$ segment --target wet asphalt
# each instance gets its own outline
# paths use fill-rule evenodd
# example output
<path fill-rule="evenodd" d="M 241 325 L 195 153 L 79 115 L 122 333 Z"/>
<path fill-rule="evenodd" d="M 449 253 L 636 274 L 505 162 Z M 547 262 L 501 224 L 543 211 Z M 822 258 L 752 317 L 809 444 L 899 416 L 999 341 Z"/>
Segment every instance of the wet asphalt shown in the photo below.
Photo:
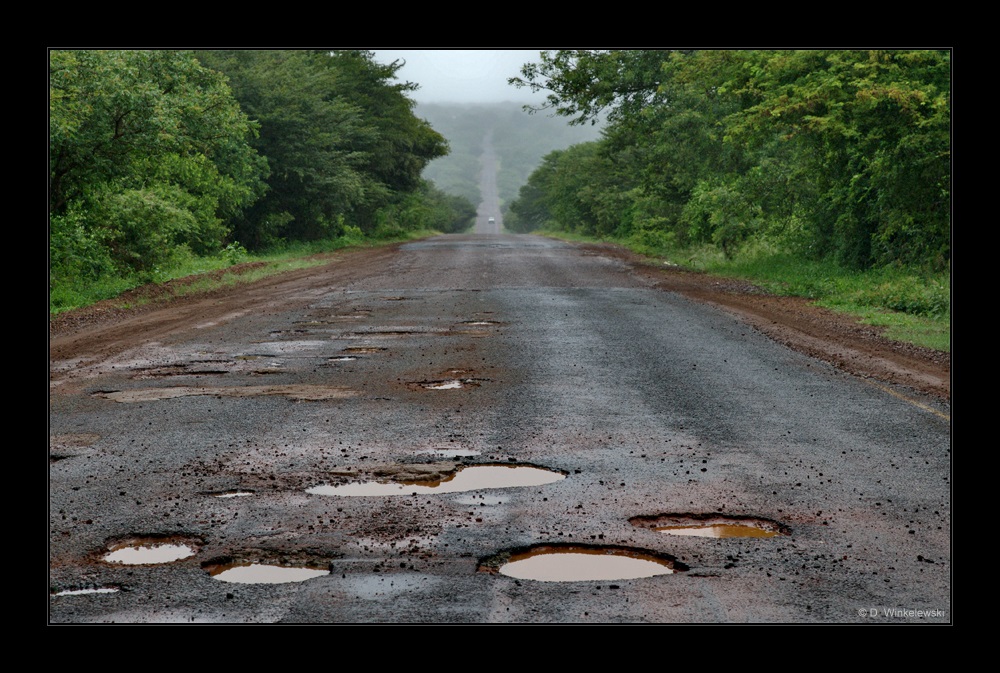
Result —
<path fill-rule="evenodd" d="M 621 262 L 566 243 L 538 237 L 478 233 L 446 236 L 405 244 L 385 269 L 360 269 L 356 281 L 321 285 L 284 311 L 239 313 L 126 352 L 81 387 L 50 389 L 48 622 L 429 623 L 918 623 L 951 621 L 950 422 L 945 415 L 777 345 L 727 314 L 653 287 Z M 564 544 L 635 548 L 675 560 L 680 571 L 648 578 L 555 582 L 511 578 L 492 570 L 510 550 Z M 495 463 L 543 467 L 567 477 L 547 485 L 425 495 L 348 497 L 307 493 L 308 488 Z M 629 520 L 659 516 L 755 518 L 779 523 L 787 536 L 723 539 L 670 536 Z M 209 571 L 225 564 L 251 562 L 325 569 L 329 575 L 284 584 L 235 584 L 215 579 Z M 170 563 L 130 566 L 102 560 L 115 543 L 141 539 L 190 545 L 193 555 Z M 115 591 L 66 595 L 58 592 L 99 588 Z"/>

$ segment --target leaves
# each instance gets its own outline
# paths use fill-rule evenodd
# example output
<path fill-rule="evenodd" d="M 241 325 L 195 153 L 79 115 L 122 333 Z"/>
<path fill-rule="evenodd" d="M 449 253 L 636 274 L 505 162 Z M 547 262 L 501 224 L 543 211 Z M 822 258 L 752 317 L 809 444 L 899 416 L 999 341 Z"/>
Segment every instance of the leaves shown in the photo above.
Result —
<path fill-rule="evenodd" d="M 950 53 L 943 50 L 785 50 L 629 51 L 576 51 L 545 52 L 540 63 L 527 65 L 511 83 L 549 92 L 545 107 L 583 123 L 605 112 L 609 121 L 599 153 L 615 168 L 594 173 L 595 183 L 613 175 L 613 180 L 575 191 L 577 208 L 639 188 L 634 208 L 618 208 L 618 225 L 602 224 L 601 229 L 635 233 L 638 221 L 645 236 L 654 222 L 674 238 L 712 241 L 729 254 L 745 240 L 762 238 L 813 256 L 830 255 L 851 266 L 896 263 L 924 263 L 940 268 L 950 260 Z M 562 220 L 549 208 L 561 228 L 577 228 L 579 215 Z M 530 197 L 536 203 L 556 196 L 552 186 Z"/>

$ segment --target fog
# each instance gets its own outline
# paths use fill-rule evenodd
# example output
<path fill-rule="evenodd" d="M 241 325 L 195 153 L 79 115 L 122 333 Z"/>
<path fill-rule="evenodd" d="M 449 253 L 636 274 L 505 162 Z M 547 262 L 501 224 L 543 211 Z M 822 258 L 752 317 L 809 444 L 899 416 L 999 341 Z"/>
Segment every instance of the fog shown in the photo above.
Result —
<path fill-rule="evenodd" d="M 400 80 L 416 83 L 420 88 L 408 95 L 419 103 L 493 103 L 498 102 L 539 103 L 544 100 L 544 93 L 533 94 L 526 88 L 520 89 L 507 84 L 508 78 L 520 75 L 520 69 L 525 63 L 539 60 L 539 50 L 374 50 L 377 62 L 386 63 L 401 60 L 406 63 L 396 74 Z"/>

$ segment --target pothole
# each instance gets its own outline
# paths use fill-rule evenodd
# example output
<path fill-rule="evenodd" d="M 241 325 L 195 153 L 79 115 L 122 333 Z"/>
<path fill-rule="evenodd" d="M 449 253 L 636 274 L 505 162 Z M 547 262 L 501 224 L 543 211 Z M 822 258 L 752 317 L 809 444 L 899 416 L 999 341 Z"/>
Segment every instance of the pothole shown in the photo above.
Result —
<path fill-rule="evenodd" d="M 270 564 L 250 562 L 237 562 L 215 563 L 210 562 L 202 566 L 214 579 L 225 582 L 243 584 L 279 584 L 301 582 L 318 577 L 331 574 L 329 568 L 321 568 L 306 566 L 274 565 Z"/>
<path fill-rule="evenodd" d="M 434 449 L 428 449 L 415 452 L 420 455 L 431 455 L 449 458 L 472 457 L 480 455 L 479 451 L 468 449 L 456 449 L 436 448 Z"/>
<path fill-rule="evenodd" d="M 347 362 L 354 361 L 358 359 L 356 356 L 348 355 L 344 355 L 342 356 L 334 357 L 329 359 L 328 362 Z"/>
<path fill-rule="evenodd" d="M 488 379 L 469 378 L 450 378 L 443 379 L 414 382 L 407 384 L 411 389 L 434 390 L 453 390 L 474 387 L 478 387 L 484 382 L 488 381 Z"/>
<path fill-rule="evenodd" d="M 412 480 L 388 482 L 376 481 L 335 485 L 322 485 L 309 488 L 305 492 L 316 495 L 345 496 L 389 496 L 452 493 L 488 489 L 512 488 L 544 485 L 565 479 L 565 475 L 560 472 L 527 465 L 478 465 L 460 468 L 451 475 L 442 479 L 419 481 Z"/>
<path fill-rule="evenodd" d="M 348 334 L 342 335 L 348 338 L 363 338 L 370 337 L 378 339 L 383 338 L 390 338 L 404 336 L 442 334 L 447 333 L 447 330 L 437 328 L 405 326 L 397 327 L 384 327 L 359 329 Z"/>
<path fill-rule="evenodd" d="M 610 546 L 560 545 L 538 545 L 530 548 L 501 553 L 481 561 L 479 571 L 497 573 L 517 579 L 552 582 L 613 581 L 645 578 L 689 570 L 686 565 L 667 555 L 639 549 Z"/>
<path fill-rule="evenodd" d="M 92 396 L 111 400 L 122 403 L 147 402 L 193 396 L 237 397 L 282 396 L 298 401 L 317 401 L 348 398 L 355 396 L 356 392 L 345 387 L 301 384 L 289 384 L 287 385 L 219 387 L 177 387 L 136 389 L 124 391 L 117 390 L 93 392 Z"/>
<path fill-rule="evenodd" d="M 144 368 L 139 370 L 132 378 L 140 380 L 172 377 L 193 376 L 222 375 L 230 374 L 230 370 L 218 368 L 207 368 L 204 363 L 179 363 L 158 367 Z M 227 360 L 223 362 L 230 364 Z"/>
<path fill-rule="evenodd" d="M 97 594 L 105 594 L 116 593 L 120 591 L 120 589 L 116 587 L 88 587 L 90 588 L 70 589 L 66 589 L 52 593 L 52 595 L 58 597 Z"/>
<path fill-rule="evenodd" d="M 193 556 L 196 552 L 195 544 L 190 541 L 165 538 L 134 538 L 109 545 L 109 551 L 101 559 L 108 563 L 130 565 L 152 565 L 169 563 Z"/>
<path fill-rule="evenodd" d="M 650 516 L 638 516 L 630 518 L 630 523 L 638 527 L 645 528 L 671 535 L 722 538 L 733 538 L 750 537 L 763 538 L 791 534 L 791 530 L 788 526 L 772 520 L 757 517 L 737 515 L 707 514 L 665 514 Z"/>
<path fill-rule="evenodd" d="M 421 386 L 426 389 L 431 390 L 445 390 L 462 388 L 470 384 L 466 381 L 455 379 L 450 380 L 434 381 L 422 382 Z"/>
<path fill-rule="evenodd" d="M 255 492 L 246 490 L 234 489 L 230 489 L 230 490 L 211 492 L 205 494 L 213 497 L 225 499 L 251 496 L 255 495 Z"/>

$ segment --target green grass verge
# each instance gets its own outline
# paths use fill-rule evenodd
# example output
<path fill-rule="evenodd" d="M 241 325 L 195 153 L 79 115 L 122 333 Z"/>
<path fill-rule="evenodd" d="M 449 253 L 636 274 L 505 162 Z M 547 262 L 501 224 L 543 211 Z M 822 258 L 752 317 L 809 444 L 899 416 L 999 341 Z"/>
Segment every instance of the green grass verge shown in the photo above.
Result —
<path fill-rule="evenodd" d="M 171 264 L 148 274 L 81 281 L 73 279 L 50 278 L 50 316 L 117 297 L 128 291 L 147 284 L 162 284 L 171 280 L 207 274 L 248 262 L 264 262 L 259 267 L 237 273 L 225 273 L 197 279 L 174 287 L 172 294 L 178 296 L 207 292 L 224 287 L 251 283 L 262 278 L 298 269 L 325 264 L 327 260 L 309 258 L 316 255 L 349 248 L 372 247 L 437 235 L 436 231 L 423 230 L 411 232 L 398 232 L 390 236 L 381 236 L 376 239 L 366 238 L 359 233 L 329 240 L 293 243 L 252 255 L 238 246 L 233 246 L 215 256 L 201 257 L 190 254 L 177 254 Z M 130 305 L 124 301 L 119 305 L 126 308 Z"/>

